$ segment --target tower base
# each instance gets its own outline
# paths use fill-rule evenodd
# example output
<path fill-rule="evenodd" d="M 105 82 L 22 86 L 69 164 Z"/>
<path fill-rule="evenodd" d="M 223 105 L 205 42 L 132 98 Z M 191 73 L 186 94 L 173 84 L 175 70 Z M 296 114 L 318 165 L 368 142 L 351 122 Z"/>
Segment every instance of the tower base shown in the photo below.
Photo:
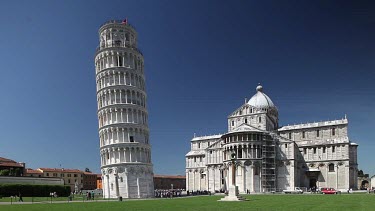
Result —
<path fill-rule="evenodd" d="M 239 195 L 238 186 L 230 186 L 229 189 L 228 195 L 223 198 L 217 201 L 247 201 L 246 199 L 240 196 Z"/>

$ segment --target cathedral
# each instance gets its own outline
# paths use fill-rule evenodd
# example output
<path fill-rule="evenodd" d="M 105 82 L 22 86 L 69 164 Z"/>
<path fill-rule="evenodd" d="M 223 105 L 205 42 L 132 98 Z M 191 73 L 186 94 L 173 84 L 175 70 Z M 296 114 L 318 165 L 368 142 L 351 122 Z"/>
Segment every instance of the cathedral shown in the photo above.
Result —
<path fill-rule="evenodd" d="M 346 118 L 329 121 L 290 125 L 279 127 L 278 120 L 278 109 L 272 101 L 264 92 L 262 86 L 258 85 L 254 96 L 228 116 L 228 132 L 224 134 L 195 137 L 191 140 L 191 149 L 186 155 L 186 188 L 190 191 L 205 190 L 213 192 L 227 191 L 232 177 L 231 164 L 236 165 L 235 176 L 236 184 L 240 193 L 278 192 L 301 187 L 308 189 L 321 188 L 325 187 L 345 191 L 350 188 L 357 189 L 357 176 L 358 172 L 357 153 L 357 144 L 350 141 L 347 133 L 348 125 L 348 119 Z M 231 156 L 234 152 L 236 156 L 235 162 L 231 161 Z"/>

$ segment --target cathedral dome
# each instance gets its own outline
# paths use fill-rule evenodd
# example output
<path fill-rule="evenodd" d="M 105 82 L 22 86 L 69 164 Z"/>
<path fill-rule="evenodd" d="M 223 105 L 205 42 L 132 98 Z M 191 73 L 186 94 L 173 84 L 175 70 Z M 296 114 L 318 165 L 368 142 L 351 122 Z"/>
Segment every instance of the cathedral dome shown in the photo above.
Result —
<path fill-rule="evenodd" d="M 263 92 L 263 88 L 260 84 L 256 87 L 257 93 L 246 103 L 254 107 L 259 108 L 275 108 L 276 110 L 276 106 L 273 103 L 271 99 L 264 93 Z"/>

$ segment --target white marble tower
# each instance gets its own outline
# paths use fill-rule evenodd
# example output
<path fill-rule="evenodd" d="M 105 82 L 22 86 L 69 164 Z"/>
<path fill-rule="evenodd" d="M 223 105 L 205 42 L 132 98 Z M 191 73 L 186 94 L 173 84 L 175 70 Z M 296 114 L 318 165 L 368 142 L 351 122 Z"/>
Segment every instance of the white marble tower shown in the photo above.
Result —
<path fill-rule="evenodd" d="M 143 55 L 137 47 L 137 33 L 132 25 L 125 21 L 109 21 L 102 25 L 99 30 L 99 39 L 100 43 L 95 56 L 98 112 L 101 164 L 103 187 L 103 193 L 105 198 L 114 198 L 118 197 L 129 198 L 145 198 L 153 196 L 153 170 L 151 160 L 151 147 L 149 142 L 148 114 L 146 106 L 146 98 Z"/>

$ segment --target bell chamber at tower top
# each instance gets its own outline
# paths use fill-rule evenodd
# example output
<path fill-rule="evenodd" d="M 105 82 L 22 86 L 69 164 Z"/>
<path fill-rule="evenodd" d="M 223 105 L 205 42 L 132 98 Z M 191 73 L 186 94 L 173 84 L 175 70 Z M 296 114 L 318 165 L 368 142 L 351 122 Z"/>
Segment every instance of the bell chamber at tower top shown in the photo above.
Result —
<path fill-rule="evenodd" d="M 104 48 L 115 47 L 123 47 L 136 48 L 137 46 L 137 34 L 133 26 L 128 23 L 121 21 L 110 21 L 106 23 L 99 29 L 100 44 L 99 47 L 98 51 Z"/>

